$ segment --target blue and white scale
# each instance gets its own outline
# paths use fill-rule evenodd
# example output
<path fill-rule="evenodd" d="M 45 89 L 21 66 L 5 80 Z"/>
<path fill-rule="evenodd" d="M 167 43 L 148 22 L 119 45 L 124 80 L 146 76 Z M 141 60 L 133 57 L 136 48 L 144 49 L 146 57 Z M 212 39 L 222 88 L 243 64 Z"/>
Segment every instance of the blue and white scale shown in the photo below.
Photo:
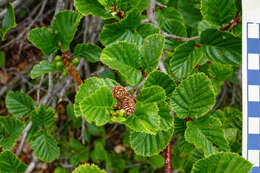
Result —
<path fill-rule="evenodd" d="M 243 92 L 243 148 L 243 156 L 252 163 L 255 165 L 250 173 L 260 173 L 260 0 L 243 0 L 242 6 L 243 6 L 243 43 L 242 70 Z"/>

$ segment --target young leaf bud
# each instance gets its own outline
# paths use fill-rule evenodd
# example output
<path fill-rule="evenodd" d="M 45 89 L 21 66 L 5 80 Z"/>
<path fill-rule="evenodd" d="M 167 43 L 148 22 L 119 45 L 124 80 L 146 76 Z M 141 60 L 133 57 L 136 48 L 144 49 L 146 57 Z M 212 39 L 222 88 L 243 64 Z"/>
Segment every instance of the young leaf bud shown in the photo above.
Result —
<path fill-rule="evenodd" d="M 62 61 L 58 61 L 57 63 L 56 61 L 56 68 L 58 69 L 62 69 L 64 67 L 64 63 Z"/>
<path fill-rule="evenodd" d="M 77 57 L 76 57 L 72 60 L 72 64 L 75 66 L 79 64 L 80 63 L 80 59 Z"/>
<path fill-rule="evenodd" d="M 55 55 L 54 61 L 61 61 L 62 59 L 63 58 L 59 55 L 57 55 L 56 57 Z"/>
<path fill-rule="evenodd" d="M 61 75 L 64 76 L 66 76 L 68 73 L 68 71 L 64 69 Z"/>

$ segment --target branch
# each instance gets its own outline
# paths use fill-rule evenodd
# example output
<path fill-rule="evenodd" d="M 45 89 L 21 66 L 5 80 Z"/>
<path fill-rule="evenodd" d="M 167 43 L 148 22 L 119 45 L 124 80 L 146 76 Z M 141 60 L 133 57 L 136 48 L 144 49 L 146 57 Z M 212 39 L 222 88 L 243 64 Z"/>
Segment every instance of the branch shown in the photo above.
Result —
<path fill-rule="evenodd" d="M 168 143 L 170 144 L 166 147 L 165 152 L 165 162 L 164 173 L 172 173 L 172 169 L 171 158 L 171 143 Z"/>
<path fill-rule="evenodd" d="M 167 173 L 172 173 L 171 156 L 171 143 L 169 143 L 165 150 L 165 163 L 164 172 Z M 153 23 L 158 26 L 158 23 L 155 18 L 155 0 L 150 0 L 150 4 L 148 9 L 147 10 L 148 19 Z M 179 36 L 170 35 L 162 31 L 161 32 L 162 34 L 172 38 L 177 38 L 182 41 L 189 41 L 187 40 L 192 38 L 177 37 Z M 159 62 L 159 69 L 163 72 L 167 74 L 168 74 L 166 69 L 163 63 L 162 56 Z M 199 35 L 198 37 L 195 38 L 199 38 Z"/>
<path fill-rule="evenodd" d="M 200 36 L 188 37 L 183 37 L 175 35 L 169 34 L 163 31 L 160 31 L 161 35 L 162 34 L 167 38 L 169 38 L 185 42 L 187 41 L 200 39 Z"/>
<path fill-rule="evenodd" d="M 25 173 L 31 173 L 35 167 L 38 161 L 38 160 L 33 154 L 33 158 L 26 170 Z"/>
<path fill-rule="evenodd" d="M 150 4 L 147 10 L 148 21 L 152 23 L 158 27 L 159 27 L 159 25 L 157 21 L 156 22 L 155 13 L 155 7 L 156 3 L 155 0 L 150 0 Z M 167 38 L 169 38 L 185 42 L 188 41 L 192 40 L 196 40 L 200 38 L 200 36 L 190 37 L 183 37 L 171 34 L 169 34 L 161 30 L 160 29 L 160 33 L 164 35 Z M 147 21 L 145 20 L 141 22 Z"/>
<path fill-rule="evenodd" d="M 235 18 L 231 23 L 226 26 L 222 28 L 219 29 L 222 31 L 230 30 L 231 29 L 239 23 L 240 14 L 238 12 Z"/>
<path fill-rule="evenodd" d="M 155 4 L 161 8 L 167 8 L 167 6 L 163 4 L 162 4 L 159 2 L 155 2 Z"/>
<path fill-rule="evenodd" d="M 218 109 L 222 103 L 225 95 L 226 95 L 227 90 L 227 86 L 226 83 L 225 83 L 222 88 L 222 90 L 218 97 L 217 102 L 212 111 L 214 111 Z"/>
<path fill-rule="evenodd" d="M 21 154 L 24 143 L 29 131 L 30 131 L 30 130 L 32 126 L 32 121 L 30 121 L 26 127 L 24 131 L 24 133 L 21 140 L 20 144 L 16 152 L 16 155 L 17 157 Z"/>

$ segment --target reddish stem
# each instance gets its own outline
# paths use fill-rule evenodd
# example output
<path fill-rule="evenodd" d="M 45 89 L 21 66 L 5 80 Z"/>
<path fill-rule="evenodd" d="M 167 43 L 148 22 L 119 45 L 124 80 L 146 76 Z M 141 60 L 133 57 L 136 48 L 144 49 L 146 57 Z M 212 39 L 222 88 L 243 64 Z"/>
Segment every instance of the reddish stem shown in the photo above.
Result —
<path fill-rule="evenodd" d="M 195 43 L 195 46 L 199 48 L 201 47 L 201 44 L 197 43 Z"/>
<path fill-rule="evenodd" d="M 239 23 L 240 14 L 238 12 L 235 18 L 231 23 L 226 26 L 222 28 L 219 29 L 222 31 L 224 31 L 232 29 L 233 27 Z"/>
<path fill-rule="evenodd" d="M 81 80 L 80 73 L 77 69 L 73 68 L 73 66 L 71 62 L 70 61 L 71 59 L 69 55 L 68 56 L 68 52 L 63 52 L 62 55 L 63 59 L 62 59 L 65 64 L 65 68 L 72 77 L 72 78 L 77 84 L 79 86 L 84 82 Z"/>
<path fill-rule="evenodd" d="M 170 144 L 166 147 L 165 152 L 165 162 L 164 173 L 172 173 L 172 169 L 171 158 L 171 143 L 168 143 Z"/>
<path fill-rule="evenodd" d="M 193 119 L 188 117 L 188 118 L 183 119 L 186 121 L 193 121 Z"/>

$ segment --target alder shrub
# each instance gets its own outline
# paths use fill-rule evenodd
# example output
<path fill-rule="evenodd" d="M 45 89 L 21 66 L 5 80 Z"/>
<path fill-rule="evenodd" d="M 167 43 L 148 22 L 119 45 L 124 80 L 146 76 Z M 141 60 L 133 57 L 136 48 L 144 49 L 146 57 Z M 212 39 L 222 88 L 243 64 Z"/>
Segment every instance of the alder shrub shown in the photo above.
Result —
<path fill-rule="evenodd" d="M 181 172 L 204 173 L 245 173 L 250 171 L 252 164 L 241 157 L 242 130 L 242 115 L 239 107 L 218 106 L 218 95 L 222 92 L 221 88 L 225 82 L 239 84 L 238 74 L 241 63 L 241 0 L 160 0 L 156 1 L 140 0 L 74 0 L 75 10 L 64 10 L 56 14 L 48 27 L 33 28 L 28 35 L 28 40 L 46 56 L 55 55 L 54 59 L 50 61 L 44 60 L 35 65 L 30 73 L 32 80 L 51 72 L 60 72 L 64 75 L 71 75 L 74 81 L 78 86 L 74 104 L 68 108 L 75 118 L 84 117 L 89 124 L 96 128 L 111 123 L 117 123 L 125 126 L 124 145 L 132 149 L 141 162 L 147 159 L 155 169 L 164 166 L 163 151 L 165 155 L 165 172 L 171 172 L 172 168 Z M 0 143 L 3 151 L 0 155 L 0 171 L 5 172 L 25 172 L 26 166 L 10 151 L 25 128 L 26 124 L 31 123 L 31 129 L 26 139 L 37 158 L 45 162 L 52 162 L 60 156 L 60 150 L 56 140 L 52 134 L 55 110 L 42 104 L 36 107 L 33 99 L 24 93 L 18 92 L 10 92 L 6 98 L 6 105 L 10 114 L 15 117 L 0 117 L 1 132 Z M 99 38 L 100 44 L 82 43 L 74 43 L 73 39 L 81 24 L 82 18 L 89 15 L 98 16 L 105 21 Z M 79 62 L 81 58 L 93 63 L 100 63 L 112 70 L 116 74 L 117 78 L 92 77 L 82 80 L 75 67 Z M 98 164 L 99 156 L 105 153 L 106 169 L 111 171 L 112 165 L 107 161 L 108 156 L 102 142 L 95 142 L 95 151 L 92 157 L 92 162 Z M 76 164 L 86 162 L 89 156 L 89 149 L 74 139 L 70 140 L 81 153 Z M 92 173 L 105 172 L 93 164 L 83 164 L 72 172 L 79 173 L 87 172 Z M 126 172 L 123 168 L 111 172 Z M 128 172 L 140 172 L 133 169 Z M 2 160 L 8 158 L 8 163 Z M 25 123 L 20 120 L 27 119 Z M 121 160 L 116 164 L 122 164 Z"/>

